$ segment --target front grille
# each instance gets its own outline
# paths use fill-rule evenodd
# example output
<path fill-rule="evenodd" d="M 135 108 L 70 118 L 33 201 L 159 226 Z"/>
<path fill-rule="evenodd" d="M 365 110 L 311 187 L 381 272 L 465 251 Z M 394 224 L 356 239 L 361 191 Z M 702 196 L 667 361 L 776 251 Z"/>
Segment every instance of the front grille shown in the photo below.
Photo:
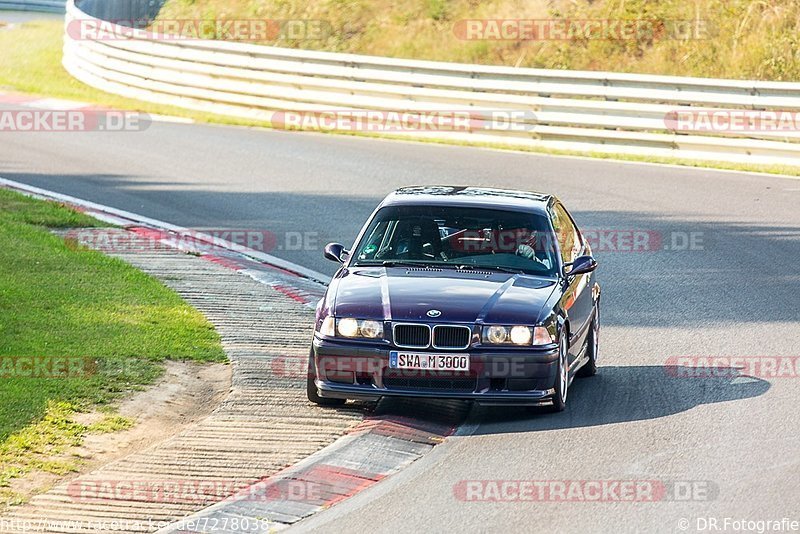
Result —
<path fill-rule="evenodd" d="M 427 348 L 430 344 L 430 338 L 431 334 L 430 327 L 426 325 L 404 324 L 396 324 L 394 327 L 394 342 L 396 346 L 410 348 Z"/>
<path fill-rule="evenodd" d="M 459 392 L 474 392 L 476 385 L 476 377 L 472 375 L 432 376 L 403 376 L 395 370 L 386 370 L 383 379 L 385 388 L 431 390 L 445 390 Z"/>
<path fill-rule="evenodd" d="M 436 325 L 433 330 L 433 347 L 440 349 L 466 349 L 471 343 L 472 332 L 471 328 L 464 326 L 456 326 Z"/>

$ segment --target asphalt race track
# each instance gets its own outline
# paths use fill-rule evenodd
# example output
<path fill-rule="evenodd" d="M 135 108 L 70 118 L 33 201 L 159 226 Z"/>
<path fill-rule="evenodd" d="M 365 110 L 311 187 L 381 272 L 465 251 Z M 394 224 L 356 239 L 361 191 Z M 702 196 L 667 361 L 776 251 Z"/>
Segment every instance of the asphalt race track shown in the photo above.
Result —
<path fill-rule="evenodd" d="M 467 148 L 214 126 L 156 123 L 141 133 L 0 133 L 0 176 L 192 228 L 269 229 L 277 238 L 272 254 L 330 275 L 336 267 L 322 258 L 322 246 L 330 240 L 349 244 L 377 202 L 394 187 L 417 184 L 470 184 L 555 192 L 572 211 L 579 225 L 596 237 L 603 296 L 600 373 L 595 377 L 574 382 L 566 411 L 556 415 L 530 414 L 522 409 L 475 407 L 459 434 L 404 471 L 349 500 L 300 524 L 300 528 L 334 532 L 418 530 L 433 531 L 677 532 L 707 530 L 708 520 L 800 520 L 800 411 L 797 404 L 800 373 L 755 377 L 675 377 L 671 357 L 800 357 L 800 179 L 511 153 Z M 592 481 L 653 480 L 668 490 L 654 502 L 625 502 L 612 496 L 601 503 L 559 499 L 544 502 L 466 502 L 460 489 L 470 480 Z"/>

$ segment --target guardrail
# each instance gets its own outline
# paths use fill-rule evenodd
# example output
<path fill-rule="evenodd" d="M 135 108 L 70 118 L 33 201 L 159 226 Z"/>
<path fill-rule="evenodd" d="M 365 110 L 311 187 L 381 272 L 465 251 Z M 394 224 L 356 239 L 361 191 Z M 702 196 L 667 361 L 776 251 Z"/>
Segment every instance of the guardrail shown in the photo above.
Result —
<path fill-rule="evenodd" d="M 66 0 L 0 0 L 0 10 L 33 11 L 61 13 L 65 12 L 65 8 Z"/>
<path fill-rule="evenodd" d="M 773 164 L 800 165 L 800 133 L 796 129 L 770 130 L 745 127 L 733 130 L 706 132 L 680 132 L 673 129 L 670 117 L 699 110 L 747 110 L 800 111 L 800 83 L 748 81 L 485 66 L 298 50 L 223 41 L 171 39 L 101 22 L 68 1 L 63 65 L 76 78 L 99 89 L 133 98 L 232 116 L 275 122 L 277 112 L 317 113 L 348 110 L 419 113 L 460 112 L 483 118 L 499 113 L 504 121 L 479 120 L 480 126 L 463 131 L 390 129 L 390 135 L 555 149 Z M 76 36 L 75 24 L 99 24 L 99 31 L 89 39 Z"/>

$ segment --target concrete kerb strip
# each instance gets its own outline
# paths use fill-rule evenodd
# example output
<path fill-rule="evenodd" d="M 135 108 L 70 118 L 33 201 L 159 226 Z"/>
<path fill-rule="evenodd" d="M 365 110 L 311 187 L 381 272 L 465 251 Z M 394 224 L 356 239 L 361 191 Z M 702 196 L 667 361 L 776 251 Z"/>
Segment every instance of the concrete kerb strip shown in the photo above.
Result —
<path fill-rule="evenodd" d="M 387 399 L 378 404 L 374 415 L 364 420 L 343 437 L 289 468 L 261 480 L 235 495 L 163 528 L 160 532 L 213 532 L 245 530 L 249 532 L 267 532 L 284 528 L 359 492 L 415 461 L 452 433 L 467 415 L 469 404 L 457 402 L 413 401 L 398 399 Z M 203 240 L 223 250 L 223 254 L 202 254 L 203 258 L 228 269 L 232 269 L 274 289 L 288 298 L 312 308 L 324 289 L 320 279 L 328 279 L 324 275 L 246 247 L 209 236 L 204 236 L 168 223 L 13 181 L 0 178 L 0 186 L 35 197 L 64 203 L 104 221 L 125 227 L 126 231 L 143 238 L 154 229 Z M 305 487 L 298 494 L 287 493 L 284 486 L 293 484 Z M 220 529 L 221 525 L 234 523 L 242 526 L 238 529 Z M 170 239 L 167 245 L 178 249 Z M 270 264 L 274 258 L 279 265 Z"/>
<path fill-rule="evenodd" d="M 3 511 L 2 532 L 26 532 L 26 525 L 48 525 L 43 531 L 64 533 L 104 531 L 129 532 L 152 532 L 228 497 L 239 488 L 247 487 L 331 444 L 364 419 L 365 405 L 351 405 L 332 411 L 307 403 L 304 387 L 305 370 L 284 365 L 286 360 L 305 363 L 313 328 L 312 311 L 306 306 L 218 261 L 210 261 L 168 247 L 154 246 L 147 238 L 121 228 L 80 229 L 111 237 L 113 243 L 128 242 L 133 247 L 118 247 L 108 254 L 127 262 L 160 280 L 206 316 L 218 333 L 232 366 L 231 390 L 211 414 L 172 437 L 73 479 L 67 479 L 47 492 L 34 496 L 29 503 Z M 70 230 L 61 230 L 54 233 L 71 239 Z"/>
<path fill-rule="evenodd" d="M 466 403 L 450 403 L 437 406 L 451 422 L 430 423 L 386 415 L 369 418 L 353 429 L 351 433 L 288 469 L 261 481 L 232 497 L 159 530 L 158 534 L 229 532 L 253 532 L 264 533 L 282 530 L 306 518 L 362 491 L 414 462 L 455 431 L 455 424 L 466 416 Z M 282 495 L 282 499 L 270 498 L 274 494 Z M 299 489 L 292 494 L 292 483 Z"/>
<path fill-rule="evenodd" d="M 58 98 L 34 96 L 24 93 L 10 92 L 0 91 L 0 104 L 33 109 L 60 111 L 85 110 L 94 111 L 110 111 L 109 107 L 90 103 Z M 194 124 L 195 120 L 189 118 L 167 115 L 156 114 L 143 112 L 135 112 L 145 116 L 149 122 L 153 122 L 183 124 Z M 119 111 L 129 111 L 133 112 L 132 110 L 116 110 Z"/>
<path fill-rule="evenodd" d="M 185 228 L 162 221 L 58 193 L 46 190 L 0 177 L 0 186 L 16 190 L 22 193 L 35 196 L 39 198 L 66 203 L 77 207 L 94 217 L 107 222 L 125 227 L 134 226 L 143 226 L 171 232 L 180 237 L 189 237 L 194 240 L 219 248 L 223 248 L 318 283 L 326 285 L 330 280 L 329 276 L 263 252 L 200 232 L 191 231 Z"/>

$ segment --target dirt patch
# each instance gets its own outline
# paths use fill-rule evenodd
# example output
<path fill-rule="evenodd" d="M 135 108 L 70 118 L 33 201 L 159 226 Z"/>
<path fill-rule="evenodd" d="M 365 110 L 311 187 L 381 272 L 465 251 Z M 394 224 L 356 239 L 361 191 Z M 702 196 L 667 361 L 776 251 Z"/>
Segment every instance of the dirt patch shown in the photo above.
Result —
<path fill-rule="evenodd" d="M 57 483 L 71 479 L 125 456 L 151 447 L 177 434 L 187 427 L 207 417 L 225 397 L 231 389 L 231 366 L 227 364 L 203 364 L 185 361 L 167 361 L 164 375 L 155 385 L 135 394 L 118 404 L 118 414 L 135 422 L 130 429 L 108 433 L 87 434 L 81 446 L 72 448 L 58 459 L 73 459 L 79 468 L 65 477 L 37 470 L 12 481 L 8 490 L 20 500 L 26 501 L 32 496 L 48 490 Z M 75 415 L 74 419 L 81 424 L 89 425 L 103 419 L 108 414 L 97 411 Z"/>

